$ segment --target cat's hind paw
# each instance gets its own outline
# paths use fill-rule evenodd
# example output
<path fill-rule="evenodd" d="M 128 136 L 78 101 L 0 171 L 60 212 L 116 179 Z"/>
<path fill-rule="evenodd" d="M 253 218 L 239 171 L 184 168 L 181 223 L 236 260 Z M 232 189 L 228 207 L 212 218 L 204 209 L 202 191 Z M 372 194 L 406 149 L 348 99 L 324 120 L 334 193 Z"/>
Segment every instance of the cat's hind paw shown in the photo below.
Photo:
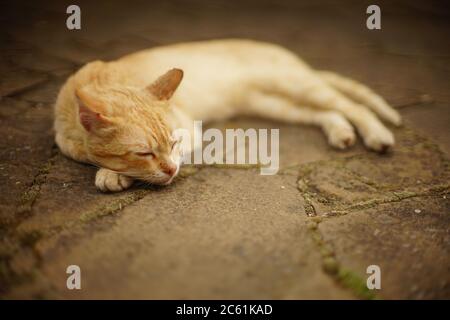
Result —
<path fill-rule="evenodd" d="M 97 171 L 95 180 L 95 184 L 98 189 L 103 192 L 118 192 L 126 189 L 130 187 L 133 183 L 133 179 L 123 175 L 119 174 L 107 169 L 102 168 Z"/>
<path fill-rule="evenodd" d="M 370 149 L 371 149 L 380 153 L 384 153 L 386 152 L 394 146 L 395 142 L 394 135 L 388 129 L 382 128 L 384 130 L 378 130 L 377 132 L 373 132 L 368 135 L 364 137 L 364 142 L 366 146 Z"/>
<path fill-rule="evenodd" d="M 355 132 L 351 126 L 345 126 L 341 127 L 336 127 L 328 133 L 328 141 L 330 145 L 336 148 L 341 149 L 346 149 L 355 144 L 356 138 Z"/>

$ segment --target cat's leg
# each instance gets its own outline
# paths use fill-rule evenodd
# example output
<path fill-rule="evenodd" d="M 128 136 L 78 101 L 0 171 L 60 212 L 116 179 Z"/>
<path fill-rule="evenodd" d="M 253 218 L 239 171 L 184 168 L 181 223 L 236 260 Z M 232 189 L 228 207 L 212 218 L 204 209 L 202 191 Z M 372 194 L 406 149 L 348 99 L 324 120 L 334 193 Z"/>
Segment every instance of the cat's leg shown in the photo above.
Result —
<path fill-rule="evenodd" d="M 95 184 L 98 189 L 104 192 L 116 192 L 124 190 L 130 187 L 133 183 L 133 179 L 129 177 L 116 173 L 108 169 L 101 168 L 96 172 Z"/>
<path fill-rule="evenodd" d="M 352 79 L 347 78 L 332 72 L 326 71 L 320 71 L 318 73 L 320 77 L 333 87 L 355 101 L 369 107 L 373 111 L 384 120 L 389 122 L 397 126 L 401 124 L 401 118 L 398 112 L 388 105 L 384 99 L 366 86 Z"/>
<path fill-rule="evenodd" d="M 271 78 L 269 82 L 268 76 L 259 78 L 259 86 L 261 90 L 281 95 L 293 101 L 297 104 L 310 106 L 315 108 L 333 110 L 337 111 L 347 118 L 350 122 L 354 124 L 357 130 L 362 137 L 366 146 L 369 148 L 382 153 L 394 145 L 394 136 L 381 122 L 374 113 L 364 106 L 353 101 L 334 89 L 319 77 L 315 75 L 313 71 L 305 71 L 299 68 L 297 73 L 295 68 L 292 68 L 288 71 L 285 70 L 280 72 L 270 74 Z"/>
<path fill-rule="evenodd" d="M 320 81 L 301 94 L 299 98 L 301 101 L 305 101 L 312 105 L 320 108 L 339 111 L 356 126 L 359 133 L 362 137 L 366 146 L 369 148 L 379 152 L 384 152 L 394 145 L 394 137 L 390 130 L 385 127 L 382 122 L 378 119 L 374 113 L 364 106 L 349 99 L 329 86 L 325 82 Z"/>
<path fill-rule="evenodd" d="M 290 101 L 284 98 L 256 91 L 248 94 L 248 110 L 251 114 L 290 123 L 299 123 L 320 126 L 327 137 L 329 142 L 332 146 L 340 149 L 344 149 L 354 144 L 356 137 L 352 126 L 339 112 L 324 110 L 318 110 L 297 105 Z"/>

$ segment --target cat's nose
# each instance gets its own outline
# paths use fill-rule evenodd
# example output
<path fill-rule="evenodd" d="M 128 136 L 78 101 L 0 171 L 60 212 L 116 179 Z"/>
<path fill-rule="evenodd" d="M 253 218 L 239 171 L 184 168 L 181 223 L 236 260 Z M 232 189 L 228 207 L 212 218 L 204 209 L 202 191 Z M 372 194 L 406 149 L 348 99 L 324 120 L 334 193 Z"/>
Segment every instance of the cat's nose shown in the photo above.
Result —
<path fill-rule="evenodd" d="M 166 164 L 163 166 L 161 166 L 162 171 L 168 175 L 171 176 L 175 175 L 175 174 L 177 170 L 177 166 L 174 164 Z"/>

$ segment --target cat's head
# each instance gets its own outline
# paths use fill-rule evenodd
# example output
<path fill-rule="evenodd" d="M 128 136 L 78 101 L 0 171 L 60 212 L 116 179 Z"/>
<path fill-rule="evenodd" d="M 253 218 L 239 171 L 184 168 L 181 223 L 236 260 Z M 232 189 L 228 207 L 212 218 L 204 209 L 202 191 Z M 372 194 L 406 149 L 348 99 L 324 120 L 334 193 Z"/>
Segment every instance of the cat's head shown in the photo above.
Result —
<path fill-rule="evenodd" d="M 182 79 L 184 73 L 178 69 L 172 69 L 146 88 L 139 88 L 123 86 L 94 89 L 87 87 L 76 90 L 80 123 L 87 132 L 85 144 L 91 161 L 100 166 L 128 176 L 154 184 L 169 184 L 178 173 L 182 156 L 180 142 L 173 136 L 172 127 L 170 123 L 171 108 L 168 101 L 175 91 Z"/>

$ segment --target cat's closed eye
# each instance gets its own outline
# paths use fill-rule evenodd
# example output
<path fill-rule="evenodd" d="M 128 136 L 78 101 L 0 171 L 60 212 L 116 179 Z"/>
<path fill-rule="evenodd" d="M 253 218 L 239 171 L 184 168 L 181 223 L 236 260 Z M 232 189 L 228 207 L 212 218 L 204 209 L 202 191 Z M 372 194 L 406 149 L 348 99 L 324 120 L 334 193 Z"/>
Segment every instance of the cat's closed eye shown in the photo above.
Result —
<path fill-rule="evenodd" d="M 148 157 L 152 158 L 152 159 L 156 157 L 154 153 L 152 152 L 136 152 L 136 155 L 143 157 Z"/>

